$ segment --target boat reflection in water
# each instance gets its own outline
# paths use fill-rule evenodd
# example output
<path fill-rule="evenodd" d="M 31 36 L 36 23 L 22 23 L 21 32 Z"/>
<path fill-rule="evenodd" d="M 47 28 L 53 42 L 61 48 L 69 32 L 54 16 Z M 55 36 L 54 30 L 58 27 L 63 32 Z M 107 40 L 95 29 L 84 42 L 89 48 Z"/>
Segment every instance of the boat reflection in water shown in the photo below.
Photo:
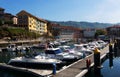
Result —
<path fill-rule="evenodd" d="M 109 54 L 109 67 L 112 68 L 113 68 L 113 53 Z"/>

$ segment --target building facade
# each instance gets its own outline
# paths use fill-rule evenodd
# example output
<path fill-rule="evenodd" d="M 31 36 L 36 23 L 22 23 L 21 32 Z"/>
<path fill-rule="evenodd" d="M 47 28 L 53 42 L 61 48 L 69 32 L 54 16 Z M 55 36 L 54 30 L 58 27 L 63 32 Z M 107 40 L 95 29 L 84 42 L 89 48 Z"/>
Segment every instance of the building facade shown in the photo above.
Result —
<path fill-rule="evenodd" d="M 0 20 L 3 20 L 4 18 L 4 9 L 2 8 L 0 8 Z"/>
<path fill-rule="evenodd" d="M 13 18 L 13 24 L 16 25 L 17 25 L 17 17 L 15 15 Z"/>
<path fill-rule="evenodd" d="M 61 26 L 60 35 L 59 36 L 61 40 L 74 40 L 74 31 L 75 30 L 71 29 L 71 27 L 67 26 Z"/>
<path fill-rule="evenodd" d="M 116 25 L 106 28 L 107 32 L 107 34 L 109 37 L 114 39 L 115 38 L 120 38 L 120 25 Z"/>
<path fill-rule="evenodd" d="M 18 20 L 18 25 L 19 27 L 23 27 L 29 30 L 29 31 L 33 31 L 38 33 L 42 35 L 43 34 L 47 32 L 47 21 L 46 21 L 35 16 L 23 10 L 17 14 Z"/>
<path fill-rule="evenodd" d="M 82 35 L 81 29 L 70 26 L 63 26 L 58 24 L 52 23 L 51 25 L 52 29 L 50 30 L 57 31 L 55 30 L 59 31 L 59 36 L 58 34 L 57 39 L 62 40 L 70 40 L 79 41 L 77 40 L 81 39 Z"/>
<path fill-rule="evenodd" d="M 3 12 L 6 10 L 2 8 L 0 8 L 0 19 L 3 23 L 4 25 L 6 21 L 7 22 L 13 22 L 13 18 L 15 16 L 9 13 L 7 13 Z"/>
<path fill-rule="evenodd" d="M 96 29 L 85 29 L 84 28 L 83 33 L 84 38 L 94 38 L 95 37 Z"/>

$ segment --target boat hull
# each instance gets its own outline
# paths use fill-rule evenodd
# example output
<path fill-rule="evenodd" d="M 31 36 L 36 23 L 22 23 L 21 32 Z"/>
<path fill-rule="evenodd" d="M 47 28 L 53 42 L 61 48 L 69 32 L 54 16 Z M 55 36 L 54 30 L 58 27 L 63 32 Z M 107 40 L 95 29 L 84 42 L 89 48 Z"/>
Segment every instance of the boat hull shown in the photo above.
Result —
<path fill-rule="evenodd" d="M 10 62 L 9 65 L 13 65 L 14 66 L 27 68 L 38 69 L 53 69 L 53 64 L 55 63 L 39 63 L 25 62 Z M 63 63 L 56 63 L 56 69 L 61 69 L 65 64 L 65 62 L 61 62 Z"/>

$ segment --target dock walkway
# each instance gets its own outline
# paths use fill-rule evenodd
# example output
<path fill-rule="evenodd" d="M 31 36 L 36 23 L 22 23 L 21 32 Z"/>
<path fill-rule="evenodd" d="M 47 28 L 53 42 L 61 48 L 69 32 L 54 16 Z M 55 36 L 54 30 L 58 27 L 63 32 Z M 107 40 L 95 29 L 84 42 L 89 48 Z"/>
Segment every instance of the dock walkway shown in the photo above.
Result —
<path fill-rule="evenodd" d="M 94 54 L 92 54 L 88 56 L 87 57 L 76 62 L 70 65 L 64 69 L 63 69 L 60 71 L 55 75 L 53 76 L 56 77 L 81 77 L 85 75 L 83 74 L 86 74 L 88 70 L 87 71 L 86 64 L 86 60 L 89 59 L 90 59 L 92 64 L 90 65 L 93 66 L 94 65 L 93 61 L 94 63 Z M 107 55 L 105 54 L 108 53 L 108 46 L 100 50 L 101 52 L 101 59 L 105 57 L 103 56 Z"/>

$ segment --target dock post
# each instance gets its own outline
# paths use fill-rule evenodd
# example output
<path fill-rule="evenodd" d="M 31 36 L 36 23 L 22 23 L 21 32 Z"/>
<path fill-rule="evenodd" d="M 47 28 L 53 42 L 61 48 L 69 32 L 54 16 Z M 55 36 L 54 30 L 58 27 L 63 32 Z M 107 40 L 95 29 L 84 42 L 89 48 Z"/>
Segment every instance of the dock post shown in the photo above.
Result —
<path fill-rule="evenodd" d="M 113 53 L 113 48 L 111 42 L 109 45 L 109 54 L 112 53 Z"/>
<path fill-rule="evenodd" d="M 117 41 L 115 39 L 114 48 L 114 56 L 117 57 Z"/>
<path fill-rule="evenodd" d="M 111 42 L 109 45 L 109 67 L 111 68 L 113 65 L 113 48 Z M 115 48 L 114 46 L 114 55 L 116 53 Z M 115 44 L 114 45 L 115 47 Z"/>
<path fill-rule="evenodd" d="M 100 54 L 100 50 L 97 49 L 99 48 L 95 48 L 94 53 L 94 71 L 95 77 L 97 76 L 98 77 L 102 76 L 101 75 L 101 65 Z"/>
<path fill-rule="evenodd" d="M 109 45 L 109 58 L 113 58 L 113 48 L 111 42 Z"/>
<path fill-rule="evenodd" d="M 53 70 L 52 74 L 55 75 L 56 73 L 56 63 L 53 63 Z"/>

